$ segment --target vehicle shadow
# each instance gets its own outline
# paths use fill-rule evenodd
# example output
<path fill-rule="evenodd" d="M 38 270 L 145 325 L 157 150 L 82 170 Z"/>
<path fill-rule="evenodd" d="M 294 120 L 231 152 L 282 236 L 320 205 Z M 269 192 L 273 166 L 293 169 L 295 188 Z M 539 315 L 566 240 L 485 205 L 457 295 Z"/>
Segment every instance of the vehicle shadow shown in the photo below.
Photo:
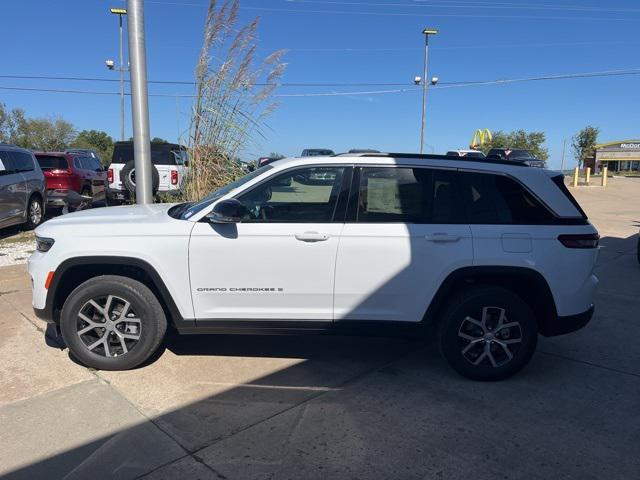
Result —
<path fill-rule="evenodd" d="M 563 477 L 630 478 L 640 469 L 638 443 L 620 435 L 621 430 L 640 430 L 633 374 L 614 381 L 608 369 L 579 370 L 579 362 L 566 362 L 561 356 L 572 357 L 559 340 L 553 355 L 536 355 L 532 364 L 515 378 L 504 382 L 479 384 L 459 377 L 439 359 L 434 344 L 421 338 L 334 336 L 176 335 L 171 332 L 157 353 L 137 370 L 114 377 L 101 372 L 99 378 L 135 383 L 137 378 L 147 387 L 142 396 L 155 398 L 155 409 L 143 410 L 130 397 L 132 390 L 105 387 L 94 397 L 70 399 L 74 402 L 103 404 L 107 395 L 120 395 L 146 414 L 142 422 L 106 435 L 99 435 L 8 473 L 4 479 L 66 478 L 137 478 L 154 471 L 158 478 L 321 478 L 495 478 L 499 476 Z M 224 371 L 236 365 L 245 372 L 252 359 L 291 360 L 284 368 L 275 362 L 269 373 L 257 373 L 238 382 L 230 383 Z M 394 293 L 404 284 L 414 258 L 410 256 L 407 266 L 381 285 L 379 291 Z M 601 244 L 609 251 L 631 252 L 637 236 L 626 238 L 604 237 Z M 621 353 L 637 351 L 635 335 L 621 336 L 617 348 Z M 63 415 L 82 429 L 92 427 L 88 419 L 58 411 L 55 421 L 57 425 Z M 189 356 L 195 362 L 176 366 L 167 360 L 171 353 L 179 362 Z M 602 284 L 614 279 L 618 271 L 603 269 Z M 170 403 L 184 393 L 191 393 L 195 401 Z M 184 470 L 173 470 L 167 465 L 182 458 Z M 211 364 L 194 360 L 221 357 L 221 362 Z M 615 317 L 604 317 L 599 322 L 616 322 Z M 609 394 L 621 388 L 622 395 Z M 602 334 L 595 341 L 607 341 Z M 112 414 L 98 410 L 95 415 Z"/>

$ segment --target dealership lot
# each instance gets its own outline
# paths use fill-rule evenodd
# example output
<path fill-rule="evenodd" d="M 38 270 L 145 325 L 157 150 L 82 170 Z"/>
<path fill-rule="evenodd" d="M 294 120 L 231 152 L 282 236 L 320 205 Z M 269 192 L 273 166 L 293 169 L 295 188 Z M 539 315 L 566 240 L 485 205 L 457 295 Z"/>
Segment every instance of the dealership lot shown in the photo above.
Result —
<path fill-rule="evenodd" d="M 634 256 L 639 225 L 640 178 L 615 178 L 607 188 L 583 187 L 572 190 L 603 236 L 598 269 L 601 281 L 595 317 L 587 328 L 572 335 L 541 340 L 531 364 L 517 376 L 502 383 L 475 383 L 457 376 L 443 363 L 433 343 L 403 338 L 203 336 L 169 338 L 164 348 L 146 367 L 127 372 L 95 372 L 70 361 L 67 352 L 44 344 L 44 325 L 33 316 L 30 304 L 30 282 L 23 265 L 0 268 L 0 424 L 0 474 L 13 478 L 174 478 L 478 478 L 635 478 L 640 470 L 640 359 L 638 310 L 640 306 L 640 268 Z"/>

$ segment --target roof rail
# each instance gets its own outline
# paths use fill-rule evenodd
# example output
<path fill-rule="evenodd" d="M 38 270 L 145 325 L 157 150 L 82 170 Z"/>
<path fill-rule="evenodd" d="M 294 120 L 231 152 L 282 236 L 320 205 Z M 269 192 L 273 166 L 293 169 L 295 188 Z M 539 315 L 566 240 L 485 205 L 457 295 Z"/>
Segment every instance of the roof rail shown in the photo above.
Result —
<path fill-rule="evenodd" d="M 444 160 L 459 161 L 477 163 L 485 163 L 528 167 L 529 166 L 524 159 L 520 160 L 515 159 L 511 160 L 507 159 L 500 159 L 472 157 L 464 157 L 436 154 L 401 153 L 383 152 L 378 153 L 359 153 L 355 154 L 343 153 L 334 156 L 368 157 L 374 158 L 377 157 L 402 158 L 412 159 L 435 160 Z"/>

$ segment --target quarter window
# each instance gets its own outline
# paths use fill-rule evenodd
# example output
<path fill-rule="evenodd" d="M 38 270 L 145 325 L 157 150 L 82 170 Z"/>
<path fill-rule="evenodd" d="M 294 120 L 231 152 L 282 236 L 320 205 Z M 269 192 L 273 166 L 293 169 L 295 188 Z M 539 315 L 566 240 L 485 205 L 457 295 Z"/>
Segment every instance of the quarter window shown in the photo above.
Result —
<path fill-rule="evenodd" d="M 338 197 L 340 193 L 344 171 L 344 167 L 311 167 L 291 171 L 277 176 L 241 195 L 237 198 L 247 207 L 249 213 L 243 222 L 268 222 L 301 223 L 331 222 L 334 218 Z"/>
<path fill-rule="evenodd" d="M 553 214 L 519 183 L 503 175 L 465 172 L 461 173 L 463 197 L 466 207 L 469 224 L 541 224 L 552 223 L 554 219 Z"/>
<path fill-rule="evenodd" d="M 405 168 L 387 167 L 385 168 L 363 168 L 361 173 L 358 206 L 357 221 L 361 223 L 380 223 L 389 222 L 394 223 L 451 224 L 462 223 L 463 219 L 456 195 L 456 173 L 452 171 L 421 168 Z"/>

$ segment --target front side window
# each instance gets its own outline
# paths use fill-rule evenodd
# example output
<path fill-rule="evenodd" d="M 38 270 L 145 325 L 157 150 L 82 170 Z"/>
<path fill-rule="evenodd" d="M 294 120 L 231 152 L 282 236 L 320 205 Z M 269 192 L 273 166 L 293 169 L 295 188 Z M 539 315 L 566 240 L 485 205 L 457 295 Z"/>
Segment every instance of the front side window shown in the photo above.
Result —
<path fill-rule="evenodd" d="M 388 223 L 455 224 L 460 223 L 464 220 L 456 199 L 456 172 L 452 171 L 421 168 L 363 168 L 361 172 L 357 219 L 361 223 Z"/>
<path fill-rule="evenodd" d="M 297 169 L 278 175 L 262 184 L 239 196 L 238 200 L 242 202 L 249 212 L 243 222 L 263 222 L 308 223 L 331 222 L 334 218 L 338 197 L 340 193 L 344 171 L 344 167 L 312 167 Z"/>
<path fill-rule="evenodd" d="M 515 224 L 526 225 L 544 224 L 553 222 L 554 218 L 553 214 L 519 183 L 512 179 L 502 175 L 466 172 L 461 174 L 462 178 L 462 195 L 465 203 L 469 224 Z"/>

